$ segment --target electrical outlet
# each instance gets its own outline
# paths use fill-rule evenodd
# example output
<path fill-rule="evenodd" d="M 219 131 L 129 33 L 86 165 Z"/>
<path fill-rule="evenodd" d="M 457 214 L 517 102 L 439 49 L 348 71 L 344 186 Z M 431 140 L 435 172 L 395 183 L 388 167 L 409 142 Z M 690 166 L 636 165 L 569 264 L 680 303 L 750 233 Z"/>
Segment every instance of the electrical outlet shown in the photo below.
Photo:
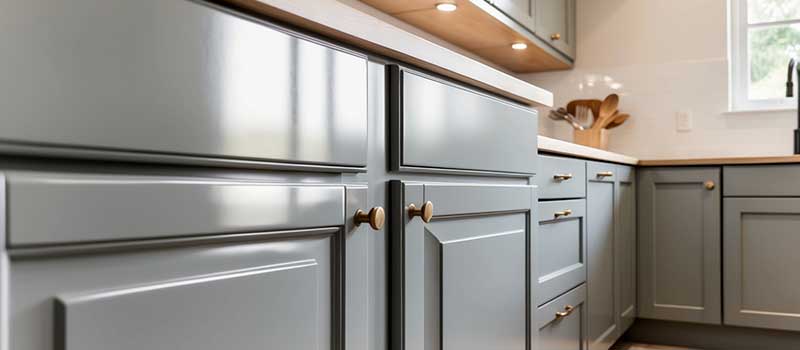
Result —
<path fill-rule="evenodd" d="M 676 113 L 676 130 L 680 132 L 688 132 L 692 130 L 692 115 L 691 111 L 680 111 Z"/>

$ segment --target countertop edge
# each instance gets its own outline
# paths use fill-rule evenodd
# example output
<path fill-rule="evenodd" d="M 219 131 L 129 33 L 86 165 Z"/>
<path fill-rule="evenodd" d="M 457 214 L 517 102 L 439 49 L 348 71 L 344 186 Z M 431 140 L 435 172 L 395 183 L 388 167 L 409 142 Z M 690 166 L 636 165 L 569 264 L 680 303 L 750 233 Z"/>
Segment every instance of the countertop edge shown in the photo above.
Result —
<path fill-rule="evenodd" d="M 319 0 L 315 1 L 295 0 L 224 0 L 224 1 L 318 34 L 379 54 L 424 68 L 462 82 L 468 83 L 531 106 L 553 106 L 553 93 L 492 67 L 418 36 L 337 0 Z"/>
<path fill-rule="evenodd" d="M 610 162 L 631 165 L 638 165 L 639 161 L 637 158 L 594 148 L 576 144 L 569 142 L 538 135 L 538 147 L 540 152 L 545 152 L 554 154 L 571 156 L 585 159 Z"/>

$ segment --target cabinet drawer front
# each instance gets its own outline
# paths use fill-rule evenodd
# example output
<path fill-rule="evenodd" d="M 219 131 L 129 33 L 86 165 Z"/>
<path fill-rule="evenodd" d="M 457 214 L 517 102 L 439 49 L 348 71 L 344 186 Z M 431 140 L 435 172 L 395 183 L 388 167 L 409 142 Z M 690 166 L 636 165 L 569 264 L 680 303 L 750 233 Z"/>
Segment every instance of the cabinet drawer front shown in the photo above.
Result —
<path fill-rule="evenodd" d="M 586 285 L 581 285 L 558 298 L 540 307 L 537 311 L 538 349 L 557 350 L 587 350 L 585 305 L 586 291 Z M 560 317 L 555 314 L 568 311 L 570 307 L 572 311 L 566 316 Z"/>
<path fill-rule="evenodd" d="M 536 242 L 536 273 L 538 285 L 535 297 L 536 305 L 540 305 L 586 281 L 586 233 L 585 200 L 571 200 L 567 201 L 545 202 L 539 203 L 539 225 L 535 236 Z M 570 215 L 556 217 L 554 213 L 562 213 L 568 210 L 572 211 Z"/>
<path fill-rule="evenodd" d="M 393 141 L 393 166 L 398 169 L 417 170 L 427 170 L 432 168 L 458 170 L 470 172 L 493 172 L 523 174 L 532 174 L 536 172 L 537 135 L 538 125 L 536 112 L 448 83 L 394 66 L 390 66 L 392 116 L 396 134 Z"/>
<path fill-rule="evenodd" d="M 723 288 L 724 294 L 724 324 L 729 325 L 800 331 L 800 300 L 797 296 L 800 292 L 800 275 L 795 271 L 800 262 L 797 248 L 800 244 L 800 199 L 794 198 L 724 198 L 723 271 L 725 275 Z"/>
<path fill-rule="evenodd" d="M 118 350 L 153 349 L 264 349 L 265 344 L 282 349 L 335 349 L 334 342 L 344 325 L 340 321 L 341 266 L 335 252 L 339 248 L 336 229 L 319 229 L 300 237 L 272 237 L 266 234 L 246 242 L 235 242 L 219 236 L 215 244 L 176 246 L 154 246 L 150 249 L 124 252 L 105 251 L 92 254 L 15 260 L 9 264 L 9 348 L 20 349 L 104 350 L 110 347 Z"/>
<path fill-rule="evenodd" d="M 286 34 L 261 22 L 245 19 L 208 5 L 182 0 L 101 1 L 85 0 L 62 2 L 34 0 L 23 3 L 6 2 L 0 5 L 0 22 L 6 24 L 0 32 L 0 47 L 13 47 L 14 54 L 5 56 L 0 73 L 8 83 L 0 87 L 0 105 L 5 106 L 0 118 L 0 138 L 5 144 L 68 147 L 77 152 L 95 151 L 94 157 L 102 157 L 103 151 L 129 152 L 144 157 L 196 157 L 250 161 L 287 162 L 363 167 L 366 163 L 367 119 L 367 59 Z M 46 25 L 35 19 L 47 18 Z"/>
<path fill-rule="evenodd" d="M 558 157 L 546 156 L 539 155 L 539 160 L 540 168 L 536 177 L 536 181 L 539 188 L 539 199 L 580 198 L 585 197 L 586 189 L 586 162 L 582 160 Z"/>
<path fill-rule="evenodd" d="M 49 173 L 43 172 L 8 172 L 6 176 L 8 231 L 10 246 L 18 246 L 82 242 L 94 242 L 227 233 L 255 232 L 329 226 L 341 226 L 344 221 L 344 187 L 340 185 L 302 185 L 206 180 L 153 176 L 139 176 Z"/>
<path fill-rule="evenodd" d="M 588 181 L 599 182 L 613 182 L 617 179 L 618 173 L 617 174 L 618 168 L 615 164 L 589 161 L 587 164 L 586 177 Z"/>
<path fill-rule="evenodd" d="M 723 177 L 725 182 L 723 190 L 725 196 L 783 197 L 796 196 L 800 196 L 800 165 L 760 165 L 758 166 L 727 166 L 723 168 Z"/>

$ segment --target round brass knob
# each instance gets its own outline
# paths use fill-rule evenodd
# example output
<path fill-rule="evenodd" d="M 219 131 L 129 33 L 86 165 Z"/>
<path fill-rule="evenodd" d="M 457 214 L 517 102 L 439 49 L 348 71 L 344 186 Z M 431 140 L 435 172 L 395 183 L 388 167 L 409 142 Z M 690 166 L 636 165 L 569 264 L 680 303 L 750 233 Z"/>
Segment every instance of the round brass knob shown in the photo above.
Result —
<path fill-rule="evenodd" d="M 561 38 L 561 34 L 559 33 L 554 33 L 556 34 L 552 34 L 550 38 L 554 41 L 562 39 Z"/>
<path fill-rule="evenodd" d="M 419 216 L 426 223 L 430 222 L 430 221 L 433 216 L 433 203 L 427 200 L 419 209 L 413 204 L 409 204 L 408 209 L 409 217 L 414 218 L 412 217 Z"/>
<path fill-rule="evenodd" d="M 709 180 L 704 183 L 704 187 L 708 190 L 713 190 L 715 188 L 715 184 L 714 181 Z"/>
<path fill-rule="evenodd" d="M 380 230 L 384 226 L 385 220 L 385 210 L 381 207 L 374 207 L 367 213 L 360 209 L 355 213 L 354 220 L 355 225 L 358 226 L 362 223 L 369 223 L 370 227 L 376 230 Z"/>

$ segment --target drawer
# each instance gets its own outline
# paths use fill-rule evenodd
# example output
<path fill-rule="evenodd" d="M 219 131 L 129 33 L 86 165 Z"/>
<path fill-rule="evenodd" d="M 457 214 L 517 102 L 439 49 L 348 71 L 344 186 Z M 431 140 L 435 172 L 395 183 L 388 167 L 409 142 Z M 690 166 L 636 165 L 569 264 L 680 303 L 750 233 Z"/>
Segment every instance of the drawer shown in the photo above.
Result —
<path fill-rule="evenodd" d="M 223 181 L 153 176 L 134 176 L 12 171 L 6 174 L 6 210 L 9 245 L 13 247 L 69 243 L 143 239 L 163 237 L 181 237 L 229 233 L 258 232 L 331 226 L 341 226 L 344 221 L 345 186 L 341 185 L 305 185 Z"/>
<path fill-rule="evenodd" d="M 723 192 L 723 196 L 758 196 L 781 197 L 800 196 L 800 164 L 796 165 L 769 165 L 747 166 L 727 166 L 723 167 L 723 177 L 724 181 Z"/>
<path fill-rule="evenodd" d="M 14 55 L 5 55 L 0 70 L 4 83 L 0 85 L 0 147 L 35 146 L 37 151 L 63 155 L 64 151 L 97 158 L 148 159 L 234 161 L 244 164 L 263 162 L 298 163 L 302 165 L 363 167 L 366 163 L 367 133 L 367 59 L 288 34 L 265 23 L 241 17 L 200 2 L 181 0 L 83 0 L 67 1 L 32 0 L 0 3 L 0 47 L 13 48 Z"/>
<path fill-rule="evenodd" d="M 539 155 L 539 161 L 540 167 L 536 178 L 536 182 L 539 188 L 539 199 L 545 199 L 572 198 L 580 198 L 585 197 L 586 191 L 586 161 L 576 159 Z"/>
<path fill-rule="evenodd" d="M 608 163 L 588 161 L 587 164 L 586 176 L 588 181 L 599 182 L 614 182 L 617 178 L 617 172 L 618 170 L 616 164 Z"/>
<path fill-rule="evenodd" d="M 537 279 L 537 285 L 535 297 L 536 305 L 541 305 L 561 294 L 585 282 L 587 277 L 586 260 L 587 233 L 586 228 L 586 201 L 581 199 L 539 203 L 539 215 L 538 228 L 535 234 L 535 267 Z"/>
<path fill-rule="evenodd" d="M 430 171 L 434 169 L 447 169 L 465 172 L 482 172 L 524 174 L 536 173 L 537 137 L 538 124 L 536 112 L 456 85 L 396 66 L 389 66 L 390 92 L 390 115 L 393 128 L 391 162 L 393 170 L 418 171 Z"/>
<path fill-rule="evenodd" d="M 587 317 L 585 304 L 586 296 L 586 288 L 585 284 L 574 289 L 554 300 L 538 308 L 536 318 L 538 333 L 538 349 L 557 350 L 588 350 L 588 343 L 586 333 L 586 321 Z"/>

